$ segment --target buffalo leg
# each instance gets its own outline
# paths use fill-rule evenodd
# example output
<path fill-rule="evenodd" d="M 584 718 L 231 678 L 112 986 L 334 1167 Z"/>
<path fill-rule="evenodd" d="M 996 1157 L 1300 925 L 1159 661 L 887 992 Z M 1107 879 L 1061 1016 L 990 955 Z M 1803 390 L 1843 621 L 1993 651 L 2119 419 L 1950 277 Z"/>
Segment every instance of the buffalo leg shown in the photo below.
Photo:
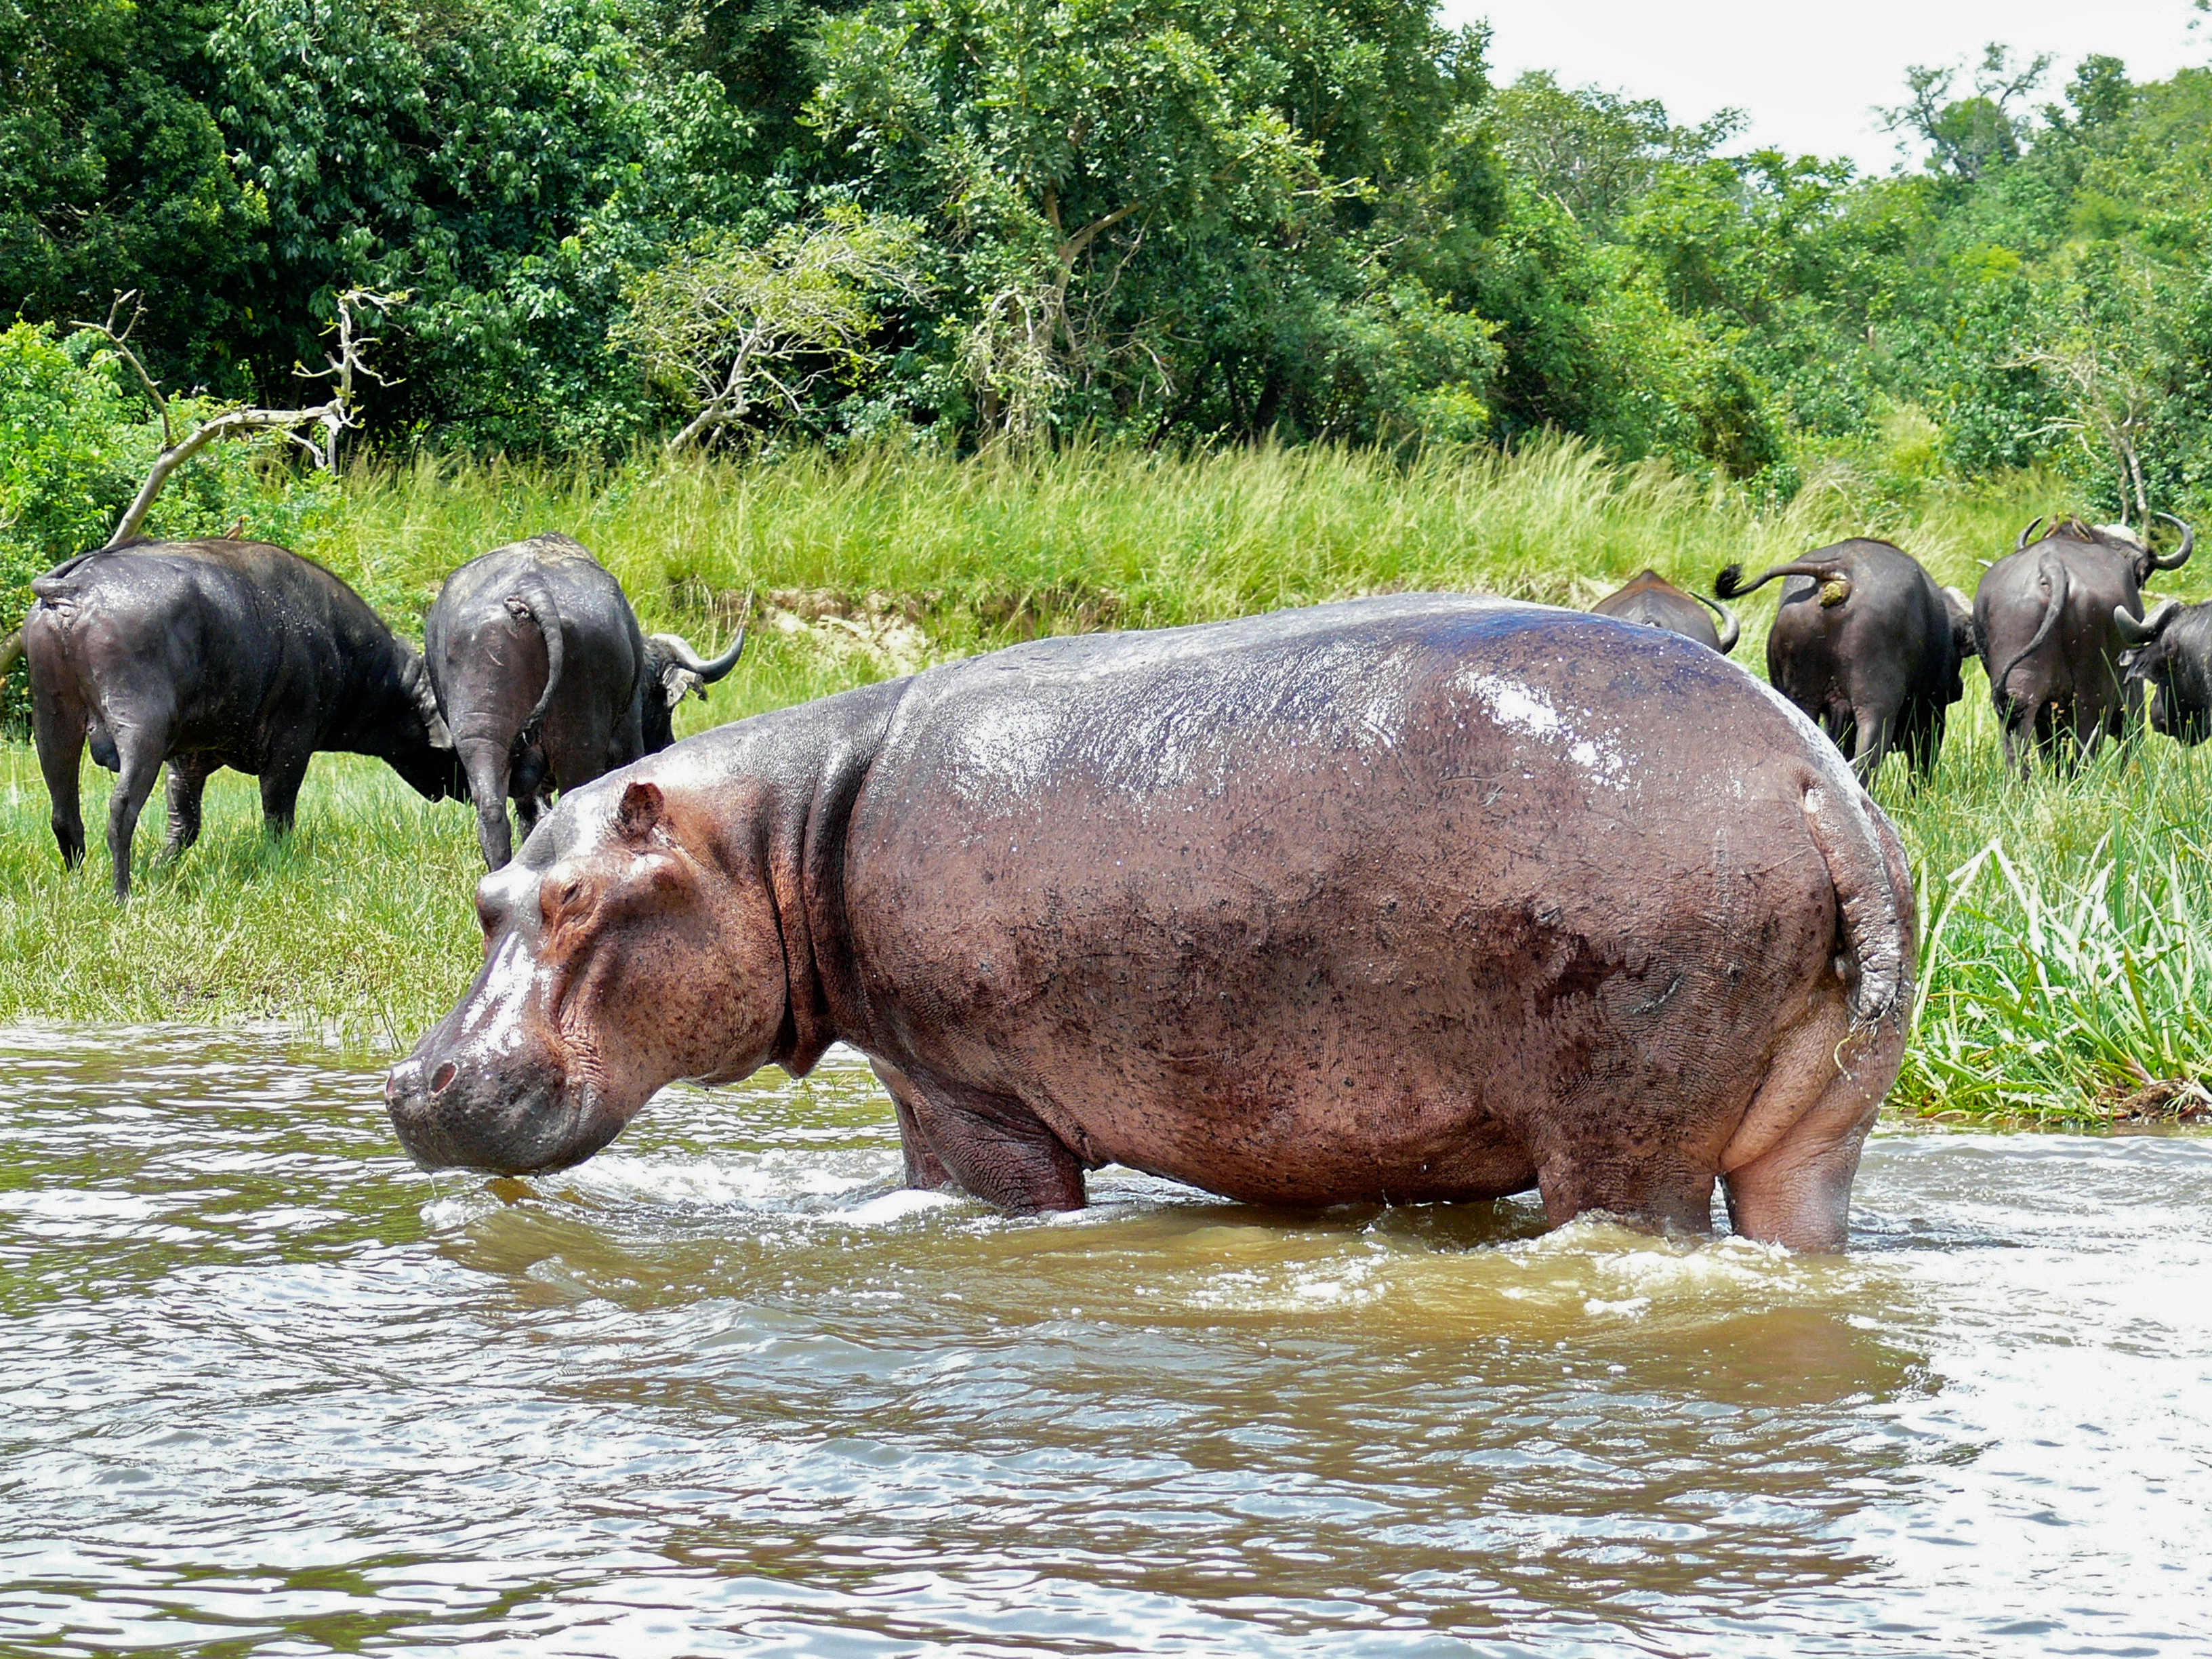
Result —
<path fill-rule="evenodd" d="M 920 1127 L 914 1084 L 904 1073 L 880 1061 L 872 1061 L 872 1068 L 894 1102 L 900 1133 L 908 1188 L 923 1190 L 938 1190 L 951 1183 L 952 1177 Z"/>
<path fill-rule="evenodd" d="M 537 789 L 517 798 L 514 809 L 521 838 L 526 841 L 543 816 L 551 810 L 553 803 L 550 787 L 542 786 Z"/>
<path fill-rule="evenodd" d="M 281 838 L 289 834 L 295 823 L 297 800 L 307 772 L 311 754 L 273 762 L 260 775 L 260 788 L 265 829 L 270 836 Z"/>
<path fill-rule="evenodd" d="M 2002 742 L 2006 765 L 2025 779 L 2032 774 L 2033 760 L 2044 744 L 2045 705 L 2039 703 L 2014 703 L 2011 707 L 2002 729 Z"/>
<path fill-rule="evenodd" d="M 1085 1201 L 1083 1164 L 1036 1115 L 1017 1100 L 998 1097 L 958 1097 L 906 1077 L 908 1101 L 902 1103 L 912 1113 L 920 1141 L 934 1154 L 939 1167 L 975 1197 L 1018 1214 L 1080 1209 Z M 926 1178 L 930 1170 L 926 1159 L 920 1167 Z"/>
<path fill-rule="evenodd" d="M 1856 732 L 1851 763 L 1863 787 L 1870 787 L 1892 745 L 1894 711 L 1870 706 L 1855 707 L 1851 723 Z"/>
<path fill-rule="evenodd" d="M 497 870 L 509 861 L 512 852 L 512 831 L 508 818 L 509 753 L 507 744 L 486 739 L 464 739 L 458 745 L 477 816 L 480 847 L 489 869 Z"/>
<path fill-rule="evenodd" d="M 172 757 L 167 779 L 167 837 L 163 857 L 173 860 L 180 856 L 195 844 L 201 835 L 203 793 L 209 769 L 197 767 L 183 757 Z"/>
<path fill-rule="evenodd" d="M 1923 781 L 1932 777 L 1937 765 L 1947 723 L 1947 713 L 1940 704 L 1930 708 L 1924 705 L 1907 711 L 1899 738 L 1899 746 L 1905 750 L 1911 773 L 1916 781 Z"/>
<path fill-rule="evenodd" d="M 87 731 L 87 711 L 73 686 L 49 684 L 46 676 L 32 674 L 33 735 L 41 769 L 50 795 L 52 826 L 66 869 L 75 869 L 85 858 L 86 841 L 80 802 L 80 771 Z"/>
<path fill-rule="evenodd" d="M 107 842 L 114 869 L 114 890 L 118 900 L 127 898 L 131 890 L 132 848 L 138 821 L 161 769 L 163 759 L 160 747 L 146 740 L 143 733 L 118 734 L 118 775 L 109 805 Z"/>

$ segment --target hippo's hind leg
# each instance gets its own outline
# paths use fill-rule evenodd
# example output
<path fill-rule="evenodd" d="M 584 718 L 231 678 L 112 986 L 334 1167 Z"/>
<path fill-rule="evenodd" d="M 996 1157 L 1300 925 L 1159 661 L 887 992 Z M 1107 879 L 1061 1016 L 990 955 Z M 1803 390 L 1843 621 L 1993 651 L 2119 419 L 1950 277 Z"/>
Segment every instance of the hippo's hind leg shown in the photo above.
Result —
<path fill-rule="evenodd" d="M 1550 1225 L 1559 1226 L 1587 1212 L 1601 1212 L 1625 1222 L 1674 1231 L 1708 1234 L 1711 1230 L 1715 1176 L 1679 1156 L 1656 1155 L 1650 1146 L 1613 1144 L 1595 1138 L 1569 1145 L 1571 1137 L 1563 1137 L 1560 1144 L 1540 1150 L 1537 1182 Z"/>
<path fill-rule="evenodd" d="M 906 1186 L 918 1190 L 937 1190 L 951 1183 L 952 1177 L 920 1127 L 915 1085 L 903 1073 L 883 1061 L 874 1060 L 871 1066 L 894 1102 L 905 1165 Z"/>
<path fill-rule="evenodd" d="M 1733 1226 L 1742 1236 L 1802 1250 L 1836 1252 L 1844 1248 L 1850 1196 L 1864 1141 L 1879 1110 L 1883 1088 L 1875 1080 L 1892 1076 L 1903 1040 L 1902 1026 L 1895 1024 L 1854 1033 L 1840 1005 L 1828 1015 L 1809 1020 L 1784 1041 L 1735 1136 L 1723 1155 L 1723 1181 Z"/>
<path fill-rule="evenodd" d="M 204 787 L 212 768 L 187 755 L 171 758 L 167 781 L 167 836 L 163 856 L 170 860 L 179 857 L 195 844 L 201 835 Z"/>
<path fill-rule="evenodd" d="M 1021 1214 L 1079 1209 L 1085 1204 L 1084 1164 L 1028 1106 L 1012 1097 L 951 1090 L 901 1073 L 906 1098 L 893 1097 L 902 1107 L 902 1139 L 908 1112 L 919 1133 L 907 1141 L 910 1148 L 918 1141 L 934 1156 L 937 1169 L 978 1199 Z M 926 1181 L 930 1172 L 927 1158 L 918 1167 Z M 909 1171 L 916 1170 L 909 1152 Z"/>

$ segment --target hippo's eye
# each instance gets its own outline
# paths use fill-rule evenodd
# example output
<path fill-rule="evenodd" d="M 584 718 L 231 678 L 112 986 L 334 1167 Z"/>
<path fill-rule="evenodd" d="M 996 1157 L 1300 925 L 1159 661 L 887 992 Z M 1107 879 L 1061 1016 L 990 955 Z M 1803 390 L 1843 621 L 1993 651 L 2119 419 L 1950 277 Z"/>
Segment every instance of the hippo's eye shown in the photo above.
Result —
<path fill-rule="evenodd" d="M 550 922 L 574 908 L 582 893 L 584 884 L 580 878 L 572 877 L 548 884 L 544 890 L 542 906 L 544 917 Z"/>

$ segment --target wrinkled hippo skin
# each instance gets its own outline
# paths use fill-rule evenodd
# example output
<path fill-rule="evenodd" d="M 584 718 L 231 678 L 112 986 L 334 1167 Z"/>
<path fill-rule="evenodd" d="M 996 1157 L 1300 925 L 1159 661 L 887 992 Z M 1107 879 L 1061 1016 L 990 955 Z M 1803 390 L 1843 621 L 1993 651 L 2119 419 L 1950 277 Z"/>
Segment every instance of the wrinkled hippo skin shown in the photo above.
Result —
<path fill-rule="evenodd" d="M 1839 1249 L 1861 1144 L 1900 1061 L 1917 919 L 1896 833 L 1824 737 L 1781 697 L 1709 650 L 1658 630 L 1557 610 L 1455 595 L 1377 598 L 1170 631 L 1047 639 L 708 732 L 574 792 L 478 892 L 487 963 L 470 994 L 389 1077 L 386 1097 L 403 1145 L 423 1165 L 521 1173 L 568 1166 L 602 1147 L 669 1080 L 735 1081 L 771 1060 L 802 1075 L 836 1039 L 866 1053 L 895 1100 L 910 1176 L 1024 1212 L 1080 1206 L 1086 1170 L 1113 1161 L 1255 1203 L 1486 1200 L 1537 1187 L 1555 1224 L 1587 1210 L 1702 1231 L 1719 1180 L 1740 1232 L 1808 1249 Z"/>

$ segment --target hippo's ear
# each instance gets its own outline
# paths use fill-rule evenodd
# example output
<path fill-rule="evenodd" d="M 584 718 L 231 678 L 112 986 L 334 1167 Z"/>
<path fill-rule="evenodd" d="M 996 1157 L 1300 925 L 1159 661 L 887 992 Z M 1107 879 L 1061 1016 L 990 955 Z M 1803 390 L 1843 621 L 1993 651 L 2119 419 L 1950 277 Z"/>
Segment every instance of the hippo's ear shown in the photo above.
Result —
<path fill-rule="evenodd" d="M 627 785 L 617 810 L 615 823 L 617 833 L 628 842 L 641 843 L 647 840 L 661 823 L 665 810 L 665 800 L 659 787 L 648 781 L 638 781 Z"/>

